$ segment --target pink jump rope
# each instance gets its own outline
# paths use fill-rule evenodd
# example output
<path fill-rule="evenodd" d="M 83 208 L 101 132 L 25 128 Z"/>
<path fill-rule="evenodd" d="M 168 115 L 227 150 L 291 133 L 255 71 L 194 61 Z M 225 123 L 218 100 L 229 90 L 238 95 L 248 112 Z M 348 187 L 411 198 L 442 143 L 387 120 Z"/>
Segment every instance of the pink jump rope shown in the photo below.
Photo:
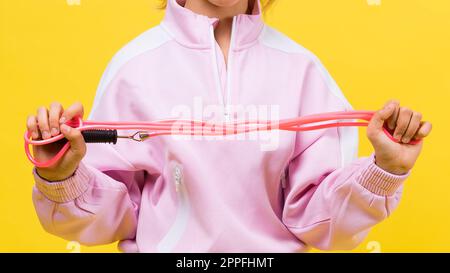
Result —
<path fill-rule="evenodd" d="M 81 131 L 86 143 L 111 143 L 116 144 L 118 138 L 132 140 L 140 142 L 144 141 L 152 137 L 166 135 L 185 135 L 218 136 L 232 135 L 258 131 L 282 130 L 287 131 L 308 131 L 334 127 L 351 126 L 367 126 L 375 112 L 373 111 L 347 111 L 345 112 L 331 112 L 327 113 L 310 115 L 296 118 L 277 121 L 248 121 L 218 124 L 209 122 L 190 120 L 163 120 L 151 122 L 114 122 L 84 121 L 80 118 L 66 122 L 66 124 Z M 35 166 L 42 168 L 50 167 L 60 160 L 70 147 L 69 142 L 65 143 L 61 150 L 51 159 L 45 162 L 39 162 L 32 155 L 30 151 L 29 145 L 42 146 L 62 140 L 65 137 L 61 134 L 45 140 L 31 140 L 31 133 L 27 131 L 24 136 L 25 142 L 25 151 L 28 158 Z M 117 130 L 140 130 L 133 134 L 125 136 L 118 135 Z M 383 129 L 386 135 L 394 142 L 398 142 L 384 127 Z M 421 140 L 413 140 L 409 144 L 417 144 Z"/>

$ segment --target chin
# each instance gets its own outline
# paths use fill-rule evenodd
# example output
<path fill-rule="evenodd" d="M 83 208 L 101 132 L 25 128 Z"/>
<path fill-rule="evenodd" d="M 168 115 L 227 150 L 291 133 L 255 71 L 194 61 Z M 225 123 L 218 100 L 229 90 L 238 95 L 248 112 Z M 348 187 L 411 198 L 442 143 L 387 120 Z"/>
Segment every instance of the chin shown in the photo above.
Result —
<path fill-rule="evenodd" d="M 209 0 L 207 1 L 214 5 L 220 7 L 231 7 L 237 5 L 241 0 Z"/>

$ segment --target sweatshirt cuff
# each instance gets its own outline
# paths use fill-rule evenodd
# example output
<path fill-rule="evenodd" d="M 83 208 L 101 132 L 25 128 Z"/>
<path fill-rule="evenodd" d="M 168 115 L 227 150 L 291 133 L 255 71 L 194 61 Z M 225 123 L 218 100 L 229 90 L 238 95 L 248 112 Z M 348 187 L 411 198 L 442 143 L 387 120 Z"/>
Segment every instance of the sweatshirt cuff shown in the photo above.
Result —
<path fill-rule="evenodd" d="M 73 176 L 61 181 L 53 182 L 47 180 L 39 176 L 39 175 L 34 167 L 33 172 L 33 176 L 34 174 L 36 188 L 47 198 L 52 201 L 58 203 L 64 203 L 72 201 L 81 196 L 88 188 L 90 179 L 92 175 L 86 166 L 81 162 L 78 167 Z"/>
<path fill-rule="evenodd" d="M 396 175 L 386 171 L 381 168 L 375 164 L 375 158 L 373 154 L 369 159 L 369 163 L 364 169 L 361 173 L 358 178 L 358 182 L 365 188 L 371 192 L 378 195 L 383 196 L 392 196 L 402 184 L 410 174 L 410 171 L 403 175 Z"/>

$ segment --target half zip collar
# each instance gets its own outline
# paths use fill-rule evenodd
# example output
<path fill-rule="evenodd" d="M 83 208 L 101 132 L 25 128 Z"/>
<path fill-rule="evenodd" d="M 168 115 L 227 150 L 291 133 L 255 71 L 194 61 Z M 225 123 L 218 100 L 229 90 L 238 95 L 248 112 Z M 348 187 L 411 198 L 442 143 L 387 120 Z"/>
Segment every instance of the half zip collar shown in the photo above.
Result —
<path fill-rule="evenodd" d="M 218 18 L 211 18 L 203 15 L 197 14 L 188 9 L 184 8 L 186 0 L 168 0 L 168 3 L 165 16 L 161 24 L 166 31 L 178 42 L 186 47 L 202 49 L 211 48 L 210 35 L 210 30 L 211 26 L 215 27 L 219 20 Z M 261 13 L 261 6 L 259 0 L 255 0 L 255 3 L 252 14 L 240 14 L 234 17 L 235 28 L 234 39 L 234 46 L 231 50 L 237 50 L 248 47 L 256 42 L 264 26 Z"/>

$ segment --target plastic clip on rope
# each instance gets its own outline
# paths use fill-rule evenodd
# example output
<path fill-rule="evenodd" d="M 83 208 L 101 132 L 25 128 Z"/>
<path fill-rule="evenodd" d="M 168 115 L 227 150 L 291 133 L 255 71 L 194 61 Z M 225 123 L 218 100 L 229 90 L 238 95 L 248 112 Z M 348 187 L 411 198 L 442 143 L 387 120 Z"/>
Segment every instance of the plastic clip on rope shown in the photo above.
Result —
<path fill-rule="evenodd" d="M 80 118 L 66 122 L 66 124 L 80 130 L 86 143 L 109 143 L 116 144 L 118 139 L 126 139 L 141 142 L 153 137 L 165 135 L 189 135 L 212 136 L 222 136 L 240 134 L 257 131 L 283 130 L 284 131 L 308 131 L 334 127 L 351 126 L 367 126 L 375 111 L 347 111 L 345 112 L 332 112 L 276 121 L 247 121 L 221 124 L 202 121 L 188 120 L 178 120 L 172 119 L 149 122 L 114 122 L 84 121 Z M 69 142 L 65 143 L 61 150 L 51 159 L 45 162 L 39 162 L 32 155 L 30 151 L 29 145 L 40 146 L 50 144 L 64 139 L 64 136 L 61 134 L 45 140 L 31 140 L 31 133 L 27 131 L 24 136 L 25 142 L 25 151 L 28 158 L 35 166 L 42 168 L 50 167 L 60 160 L 70 147 Z M 118 130 L 138 130 L 136 133 L 124 136 L 118 135 Z M 384 128 L 383 128 L 386 135 L 394 142 L 399 142 Z M 413 140 L 408 144 L 417 144 L 421 140 Z"/>

